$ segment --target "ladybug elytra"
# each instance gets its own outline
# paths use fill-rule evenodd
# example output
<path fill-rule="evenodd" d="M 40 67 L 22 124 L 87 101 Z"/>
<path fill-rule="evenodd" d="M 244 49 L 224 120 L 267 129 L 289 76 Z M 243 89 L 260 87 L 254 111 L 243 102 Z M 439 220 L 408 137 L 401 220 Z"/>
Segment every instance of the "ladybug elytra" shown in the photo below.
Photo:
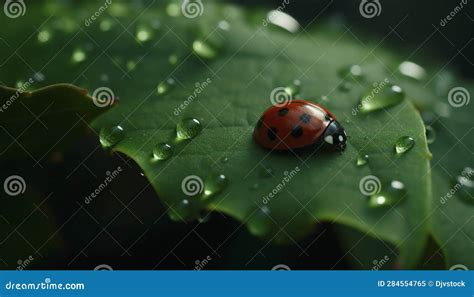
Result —
<path fill-rule="evenodd" d="M 318 147 L 323 144 L 340 151 L 344 150 L 346 146 L 347 136 L 345 130 L 332 113 L 324 107 L 318 104 L 303 100 L 294 100 L 282 105 L 273 106 L 266 110 L 258 122 L 254 132 L 254 139 L 263 147 L 274 150 L 284 150 L 297 149 L 312 146 Z"/>

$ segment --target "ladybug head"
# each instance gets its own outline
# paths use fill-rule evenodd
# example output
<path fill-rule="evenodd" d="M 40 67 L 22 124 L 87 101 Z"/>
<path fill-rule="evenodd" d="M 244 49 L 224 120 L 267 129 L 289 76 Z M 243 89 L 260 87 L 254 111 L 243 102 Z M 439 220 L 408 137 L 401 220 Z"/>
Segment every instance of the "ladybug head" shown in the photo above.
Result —
<path fill-rule="evenodd" d="M 346 147 L 347 137 L 345 130 L 339 122 L 334 120 L 329 125 L 325 131 L 323 137 L 324 142 L 331 147 L 337 149 L 335 150 L 344 151 Z"/>

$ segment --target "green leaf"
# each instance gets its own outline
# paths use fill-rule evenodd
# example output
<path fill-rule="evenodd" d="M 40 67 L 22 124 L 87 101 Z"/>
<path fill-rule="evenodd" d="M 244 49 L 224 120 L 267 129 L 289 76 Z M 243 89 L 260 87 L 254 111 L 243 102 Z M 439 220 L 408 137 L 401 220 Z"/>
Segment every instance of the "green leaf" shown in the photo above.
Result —
<path fill-rule="evenodd" d="M 0 150 L 3 156 L 26 156 L 38 163 L 50 153 L 56 150 L 60 150 L 62 146 L 85 130 L 84 126 L 100 113 L 106 110 L 94 105 L 92 98 L 87 95 L 87 90 L 68 84 L 59 84 L 39 89 L 33 92 L 29 91 L 25 88 L 16 89 L 0 86 L 1 109 L 0 126 Z M 26 85 L 31 85 L 35 82 L 31 78 Z"/>

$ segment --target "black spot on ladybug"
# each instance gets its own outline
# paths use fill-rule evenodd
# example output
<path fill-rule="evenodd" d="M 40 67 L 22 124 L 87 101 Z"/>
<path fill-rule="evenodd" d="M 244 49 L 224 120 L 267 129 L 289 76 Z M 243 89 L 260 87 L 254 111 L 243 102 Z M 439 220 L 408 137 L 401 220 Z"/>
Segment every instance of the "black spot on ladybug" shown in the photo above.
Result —
<path fill-rule="evenodd" d="M 292 137 L 297 138 L 301 137 L 303 134 L 303 128 L 300 126 L 296 126 L 298 127 L 293 128 L 291 133 Z"/>
<path fill-rule="evenodd" d="M 258 121 L 256 127 L 258 129 L 260 129 L 263 124 L 263 119 L 265 118 L 261 117 Z"/>
<path fill-rule="evenodd" d="M 311 118 L 311 116 L 309 114 L 305 113 L 304 114 L 300 116 L 300 120 L 304 123 L 306 123 L 306 124 L 310 122 Z"/>
<path fill-rule="evenodd" d="M 288 108 L 284 108 L 282 109 L 281 109 L 278 111 L 278 115 L 281 116 L 286 116 L 284 115 L 288 114 L 289 110 Z"/>
<path fill-rule="evenodd" d="M 274 140 L 277 138 L 277 129 L 278 128 L 272 127 L 268 130 L 267 134 L 268 138 L 273 141 Z"/>

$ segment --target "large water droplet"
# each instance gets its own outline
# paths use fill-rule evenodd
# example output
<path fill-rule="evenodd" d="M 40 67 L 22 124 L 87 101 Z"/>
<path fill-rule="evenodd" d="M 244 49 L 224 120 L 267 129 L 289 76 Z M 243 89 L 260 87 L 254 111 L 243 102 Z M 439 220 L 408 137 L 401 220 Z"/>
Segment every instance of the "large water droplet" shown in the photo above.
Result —
<path fill-rule="evenodd" d="M 283 12 L 280 10 L 273 10 L 268 12 L 267 17 L 264 21 L 264 23 L 265 27 L 268 23 L 275 25 L 288 31 L 291 33 L 295 33 L 299 31 L 301 27 L 297 20 L 288 14 Z"/>
<path fill-rule="evenodd" d="M 147 28 L 139 28 L 136 33 L 136 37 L 139 42 L 145 42 L 151 39 L 152 35 L 152 32 Z"/>
<path fill-rule="evenodd" d="M 248 227 L 251 234 L 258 236 L 264 236 L 270 233 L 271 230 L 273 225 L 272 219 L 268 216 L 270 216 L 270 211 L 269 207 L 265 206 L 262 207 L 250 216 L 248 223 Z"/>
<path fill-rule="evenodd" d="M 408 136 L 403 136 L 398 139 L 394 145 L 396 154 L 400 155 L 405 153 L 411 149 L 412 149 L 415 144 L 415 140 L 412 137 Z"/>
<path fill-rule="evenodd" d="M 182 199 L 178 204 L 171 208 L 168 212 L 168 214 L 171 220 L 176 221 L 185 221 L 190 218 L 190 217 L 192 213 L 192 209 L 190 201 L 187 199 Z"/>
<path fill-rule="evenodd" d="M 459 192 L 459 196 L 466 201 L 470 203 L 474 203 L 474 171 L 471 167 L 467 167 L 465 168 L 464 168 L 461 174 L 456 178 L 457 184 L 459 186 L 454 185 L 453 189 L 455 189 L 460 186 Z"/>
<path fill-rule="evenodd" d="M 356 161 L 356 165 L 359 166 L 363 166 L 367 164 L 369 159 L 369 156 L 366 154 L 359 154 Z"/>
<path fill-rule="evenodd" d="M 368 203 L 369 207 L 374 208 L 388 207 L 393 206 L 402 201 L 406 194 L 406 190 L 404 185 L 402 182 L 394 180 L 387 186 L 382 188 L 380 192 L 369 197 Z"/>
<path fill-rule="evenodd" d="M 401 74 L 405 76 L 419 81 L 424 80 L 427 76 L 425 69 L 421 66 L 415 63 L 408 61 L 404 61 L 399 65 L 398 69 Z"/>
<path fill-rule="evenodd" d="M 154 159 L 159 160 L 165 160 L 169 158 L 173 155 L 173 151 L 171 146 L 169 144 L 165 143 L 159 143 L 153 150 L 153 155 Z"/>
<path fill-rule="evenodd" d="M 395 105 L 401 102 L 405 97 L 404 91 L 397 85 L 386 84 L 380 83 L 376 87 L 368 89 L 362 97 L 359 107 L 360 111 L 365 113 L 370 112 Z"/>
<path fill-rule="evenodd" d="M 348 65 L 350 66 L 346 66 L 340 69 L 338 72 L 339 77 L 343 78 L 344 79 L 353 78 L 357 80 L 363 79 L 364 78 L 364 74 L 361 66 L 357 65 Z"/>
<path fill-rule="evenodd" d="M 73 53 L 71 59 L 73 63 L 78 63 L 83 62 L 86 58 L 86 53 L 81 49 L 76 49 Z"/>
<path fill-rule="evenodd" d="M 198 119 L 192 118 L 186 118 L 182 120 L 177 124 L 177 131 L 176 129 L 178 139 L 191 139 L 195 137 L 202 131 L 202 126 Z"/>
<path fill-rule="evenodd" d="M 114 146 L 120 142 L 125 136 L 125 132 L 123 128 L 120 126 L 112 126 L 114 127 L 107 128 L 103 128 L 100 132 L 99 136 L 100 142 L 104 148 L 108 148 Z"/>
<path fill-rule="evenodd" d="M 299 80 L 294 80 L 293 83 L 286 87 L 285 88 L 285 92 L 292 96 L 293 97 L 299 94 L 301 90 L 301 81 Z"/>
<path fill-rule="evenodd" d="M 425 130 L 426 135 L 427 143 L 430 144 L 434 143 L 436 139 L 436 132 L 433 127 L 429 126 L 426 126 L 426 132 Z"/>
<path fill-rule="evenodd" d="M 225 175 L 223 174 L 215 174 L 217 175 L 212 174 L 207 178 L 205 182 L 203 199 L 208 199 L 208 198 L 217 194 L 224 190 L 228 183 L 228 181 Z"/>
<path fill-rule="evenodd" d="M 167 93 L 173 89 L 175 85 L 175 80 L 172 78 L 170 78 L 165 81 L 162 82 L 158 85 L 157 90 L 158 95 L 163 95 Z"/>
<path fill-rule="evenodd" d="M 208 43 L 200 39 L 193 41 L 193 49 L 196 54 L 201 57 L 207 59 L 212 59 L 216 57 L 218 53 L 217 49 Z"/>

